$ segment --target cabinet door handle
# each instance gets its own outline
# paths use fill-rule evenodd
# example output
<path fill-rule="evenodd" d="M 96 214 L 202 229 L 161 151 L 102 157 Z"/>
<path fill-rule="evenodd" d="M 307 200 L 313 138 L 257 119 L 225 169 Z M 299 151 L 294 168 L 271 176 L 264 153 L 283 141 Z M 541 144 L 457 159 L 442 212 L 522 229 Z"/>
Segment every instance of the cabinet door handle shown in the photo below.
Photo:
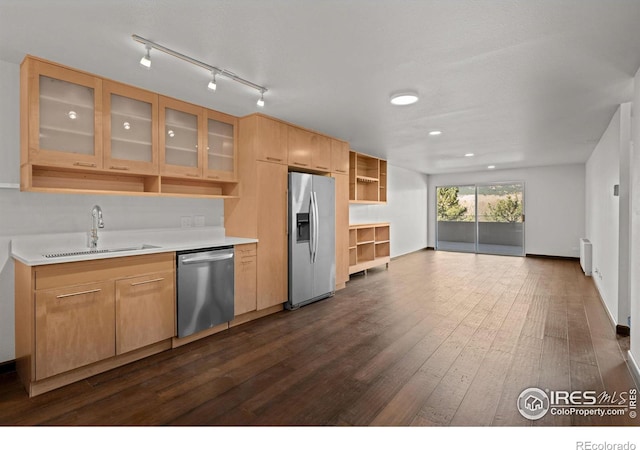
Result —
<path fill-rule="evenodd" d="M 77 161 L 72 165 L 76 166 L 87 167 L 96 167 L 96 165 L 95 163 L 91 163 L 85 162 Z"/>
<path fill-rule="evenodd" d="M 208 174 L 208 178 L 213 179 L 217 179 L 221 178 L 219 176 L 209 175 Z"/>
<path fill-rule="evenodd" d="M 328 170 L 329 168 L 325 166 L 316 166 L 316 168 L 321 169 Z"/>
<path fill-rule="evenodd" d="M 344 173 L 348 172 L 346 170 L 342 169 L 335 169 L 336 172 Z"/>
<path fill-rule="evenodd" d="M 69 297 L 87 294 L 99 292 L 102 290 L 98 288 L 98 289 L 89 290 L 85 291 L 77 292 L 68 294 L 64 294 L 56 296 L 56 298 L 61 299 Z"/>
<path fill-rule="evenodd" d="M 301 166 L 305 166 L 305 167 L 309 165 L 307 164 L 298 162 L 294 161 L 293 160 L 293 164 L 296 165 Z"/>
<path fill-rule="evenodd" d="M 283 162 L 281 161 L 284 161 L 280 158 L 278 158 L 270 157 L 269 156 L 265 158 L 269 161 Z"/>
<path fill-rule="evenodd" d="M 190 177 L 197 177 L 200 175 L 196 174 L 188 173 L 190 174 L 185 174 L 185 176 Z"/>
<path fill-rule="evenodd" d="M 129 170 L 129 167 L 123 166 L 110 166 L 110 169 L 119 170 Z"/>
<path fill-rule="evenodd" d="M 154 279 L 143 281 L 132 283 L 131 282 L 131 286 L 137 286 L 151 283 L 163 281 L 166 278 L 158 278 Z"/>

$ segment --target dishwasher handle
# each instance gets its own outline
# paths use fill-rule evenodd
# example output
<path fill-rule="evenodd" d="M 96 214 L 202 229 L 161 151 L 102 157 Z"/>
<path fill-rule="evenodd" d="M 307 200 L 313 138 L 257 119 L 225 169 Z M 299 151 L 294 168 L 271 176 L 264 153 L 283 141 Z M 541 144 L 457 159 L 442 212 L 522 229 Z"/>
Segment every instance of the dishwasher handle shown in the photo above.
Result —
<path fill-rule="evenodd" d="M 195 264 L 200 263 L 220 261 L 230 259 L 234 257 L 234 253 L 227 253 L 223 254 L 200 257 L 185 258 L 180 261 L 183 264 Z"/>

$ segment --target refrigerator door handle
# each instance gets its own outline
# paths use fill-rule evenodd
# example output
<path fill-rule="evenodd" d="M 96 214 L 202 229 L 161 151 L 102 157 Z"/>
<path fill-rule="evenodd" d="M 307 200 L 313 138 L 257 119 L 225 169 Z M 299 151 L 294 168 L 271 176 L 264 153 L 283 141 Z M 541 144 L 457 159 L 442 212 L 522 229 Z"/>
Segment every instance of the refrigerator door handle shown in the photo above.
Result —
<path fill-rule="evenodd" d="M 314 241 L 313 262 L 315 263 L 317 258 L 319 238 L 319 214 L 318 205 L 317 194 L 314 190 L 312 193 L 314 200 L 314 219 L 315 223 L 314 230 Z"/>
<path fill-rule="evenodd" d="M 315 250 L 315 218 L 314 197 L 313 192 L 310 193 L 309 213 L 310 217 L 309 218 L 309 222 L 311 229 L 309 240 L 310 260 L 313 264 L 315 256 L 314 252 Z"/>

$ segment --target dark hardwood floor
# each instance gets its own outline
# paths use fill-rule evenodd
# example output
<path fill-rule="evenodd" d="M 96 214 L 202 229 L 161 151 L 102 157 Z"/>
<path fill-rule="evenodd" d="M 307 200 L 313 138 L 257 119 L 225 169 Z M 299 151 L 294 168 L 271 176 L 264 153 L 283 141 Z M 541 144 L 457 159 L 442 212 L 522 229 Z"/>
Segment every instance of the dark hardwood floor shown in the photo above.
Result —
<path fill-rule="evenodd" d="M 638 419 L 619 417 L 548 416 L 536 421 L 525 420 L 516 409 L 517 396 L 527 387 L 557 390 L 627 391 L 635 386 L 625 362 L 629 339 L 617 337 L 590 278 L 584 276 L 574 261 L 421 251 L 393 260 L 388 269 L 370 270 L 368 276 L 354 275 L 346 288 L 332 298 L 292 311 L 285 311 L 128 365 L 29 400 L 13 373 L 0 375 L 0 425 L 130 424 L 207 425 L 414 425 L 421 426 L 516 425 L 638 425 Z"/>

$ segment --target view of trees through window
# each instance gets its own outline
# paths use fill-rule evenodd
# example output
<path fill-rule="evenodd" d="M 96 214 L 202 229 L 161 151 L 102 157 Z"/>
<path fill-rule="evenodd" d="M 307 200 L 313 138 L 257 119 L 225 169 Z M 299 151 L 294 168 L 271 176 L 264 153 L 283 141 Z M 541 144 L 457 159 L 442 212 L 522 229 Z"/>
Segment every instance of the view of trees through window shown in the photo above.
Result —
<path fill-rule="evenodd" d="M 478 212 L 478 222 L 505 222 L 512 223 L 523 222 L 523 202 L 522 198 L 523 188 L 521 184 L 507 184 L 497 185 L 477 186 L 477 205 L 476 201 L 476 186 L 459 186 L 441 187 L 437 189 L 437 221 L 466 222 L 474 222 L 476 218 L 476 207 Z"/>

